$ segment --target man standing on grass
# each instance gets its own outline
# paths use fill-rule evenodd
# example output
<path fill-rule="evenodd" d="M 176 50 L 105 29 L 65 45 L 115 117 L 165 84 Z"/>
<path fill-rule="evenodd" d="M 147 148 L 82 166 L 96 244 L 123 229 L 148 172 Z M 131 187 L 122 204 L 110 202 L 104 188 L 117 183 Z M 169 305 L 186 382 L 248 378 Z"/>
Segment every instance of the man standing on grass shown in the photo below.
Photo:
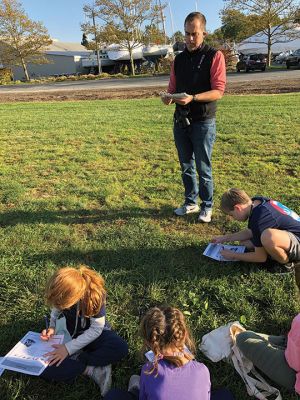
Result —
<path fill-rule="evenodd" d="M 183 205 L 175 209 L 174 213 L 178 216 L 199 212 L 198 195 L 202 201 L 199 218 L 199 222 L 211 222 L 213 199 L 213 185 L 211 159 L 213 146 L 216 136 L 216 125 L 215 121 L 216 101 L 222 98 L 225 89 L 226 77 L 225 59 L 222 53 L 207 45 L 203 42 L 206 35 L 206 19 L 204 15 L 198 12 L 193 12 L 187 16 L 184 23 L 186 48 L 183 52 L 177 55 L 172 66 L 171 71 L 168 92 L 172 94 L 177 93 L 187 93 L 185 97 L 174 97 L 170 99 L 167 94 L 162 96 L 162 101 L 167 105 L 176 103 L 174 118 L 174 137 L 182 172 L 182 178 L 185 191 L 185 200 Z M 199 188 L 197 182 L 196 169 L 199 176 Z"/>

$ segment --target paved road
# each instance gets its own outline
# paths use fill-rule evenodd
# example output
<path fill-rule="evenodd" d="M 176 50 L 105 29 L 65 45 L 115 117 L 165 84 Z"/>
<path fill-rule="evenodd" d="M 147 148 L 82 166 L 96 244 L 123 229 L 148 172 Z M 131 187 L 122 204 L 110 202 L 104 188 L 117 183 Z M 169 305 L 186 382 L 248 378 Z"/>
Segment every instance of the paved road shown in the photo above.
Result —
<path fill-rule="evenodd" d="M 158 77 L 137 78 L 123 79 L 112 79 L 92 81 L 87 81 L 61 82 L 45 84 L 14 85 L 0 86 L 0 93 L 26 93 L 62 91 L 83 90 L 117 89 L 132 88 L 144 88 L 154 86 L 166 86 L 168 82 L 168 76 L 160 76 Z M 273 80 L 295 79 L 300 78 L 300 70 L 293 69 L 291 70 L 280 70 L 261 72 L 251 72 L 247 73 L 243 72 L 239 73 L 229 73 L 227 77 L 229 82 L 239 82 Z"/>

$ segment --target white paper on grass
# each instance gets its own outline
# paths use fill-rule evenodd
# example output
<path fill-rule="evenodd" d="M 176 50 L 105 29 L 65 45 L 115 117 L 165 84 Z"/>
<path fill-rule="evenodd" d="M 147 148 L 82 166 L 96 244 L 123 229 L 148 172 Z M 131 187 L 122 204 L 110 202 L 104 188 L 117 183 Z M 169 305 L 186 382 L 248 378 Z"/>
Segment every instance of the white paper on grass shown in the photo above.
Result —
<path fill-rule="evenodd" d="M 63 344 L 63 335 L 55 335 L 47 341 L 41 340 L 40 333 L 29 331 L 2 359 L 0 362 L 0 369 L 6 369 L 36 376 L 40 375 L 48 365 L 47 359 L 44 355 L 49 352 L 54 350 L 53 344 Z"/>
<path fill-rule="evenodd" d="M 228 245 L 212 243 L 209 243 L 209 244 L 206 248 L 203 254 L 204 255 L 218 261 L 237 261 L 235 260 L 230 260 L 223 257 L 220 253 L 224 249 L 232 251 L 236 253 L 243 253 L 245 250 L 245 246 Z"/>

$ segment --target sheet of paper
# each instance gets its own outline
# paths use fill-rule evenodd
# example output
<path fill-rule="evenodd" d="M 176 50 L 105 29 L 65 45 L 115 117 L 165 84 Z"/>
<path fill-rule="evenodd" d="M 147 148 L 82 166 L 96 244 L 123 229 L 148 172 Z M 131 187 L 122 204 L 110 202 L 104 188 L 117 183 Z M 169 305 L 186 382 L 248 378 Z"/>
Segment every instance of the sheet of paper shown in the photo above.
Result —
<path fill-rule="evenodd" d="M 42 341 L 40 338 L 40 333 L 33 332 L 29 331 L 0 362 L 0 368 L 7 369 L 32 375 L 40 375 L 47 366 L 47 360 L 44 356 L 46 353 L 53 350 L 52 344 L 61 344 L 63 341 L 63 335 L 55 335 L 48 341 Z"/>
<path fill-rule="evenodd" d="M 5 369 L 0 367 L 0 376 L 3 374 L 4 370 Z M 0 357 L 0 364 L 1 362 L 2 361 L 4 357 Z"/>
<path fill-rule="evenodd" d="M 235 261 L 233 260 L 229 260 L 224 258 L 220 253 L 221 250 L 225 249 L 236 252 L 237 253 L 243 253 L 245 250 L 245 246 L 226 245 L 222 244 L 209 243 L 203 254 L 204 255 L 218 261 Z"/>
<path fill-rule="evenodd" d="M 185 98 L 189 96 L 188 94 L 184 92 L 182 93 L 173 93 L 173 94 L 165 92 L 161 92 L 160 95 L 162 97 L 164 97 L 172 99 L 181 99 Z"/>
<path fill-rule="evenodd" d="M 145 353 L 144 354 L 148 361 L 153 362 L 154 362 L 155 359 L 154 352 L 151 350 Z M 191 353 L 187 346 L 185 344 L 184 348 L 184 352 L 192 354 Z"/>

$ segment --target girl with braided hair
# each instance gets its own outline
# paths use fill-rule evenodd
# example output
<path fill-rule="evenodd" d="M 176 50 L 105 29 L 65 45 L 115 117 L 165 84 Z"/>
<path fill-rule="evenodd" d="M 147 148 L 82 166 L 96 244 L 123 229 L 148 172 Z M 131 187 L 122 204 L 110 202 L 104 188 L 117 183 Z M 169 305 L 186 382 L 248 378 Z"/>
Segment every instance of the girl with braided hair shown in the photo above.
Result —
<path fill-rule="evenodd" d="M 69 267 L 60 268 L 49 279 L 46 291 L 47 302 L 52 308 L 49 326 L 41 332 L 41 340 L 48 340 L 56 331 L 61 321 L 60 317 L 65 317 L 66 327 L 69 334 L 65 335 L 64 345 L 53 345 L 53 351 L 46 354 L 50 363 L 41 375 L 45 380 L 64 381 L 71 381 L 81 374 L 89 376 L 99 385 L 102 396 L 109 390 L 111 382 L 111 365 L 127 355 L 128 351 L 127 343 L 112 330 L 106 319 L 106 292 L 102 276 L 95 271 L 82 265 L 77 268 Z"/>
<path fill-rule="evenodd" d="M 167 399 L 178 400 L 186 399 L 193 400 L 210 400 L 210 376 L 207 367 L 203 364 L 195 361 L 193 353 L 195 351 L 195 347 L 187 326 L 182 312 L 176 308 L 170 307 L 156 307 L 149 310 L 144 317 L 141 323 L 141 332 L 144 342 L 144 349 L 152 350 L 153 354 L 152 360 L 144 365 L 142 369 L 140 381 L 140 399 L 167 400 Z"/>
<path fill-rule="evenodd" d="M 234 400 L 232 394 L 226 389 L 219 389 L 211 394 L 210 374 L 206 366 L 199 362 L 195 361 L 193 353 L 195 350 L 195 346 L 188 329 L 183 313 L 176 308 L 168 307 L 156 307 L 152 308 L 146 313 L 141 322 L 140 331 L 144 344 L 142 351 L 147 351 L 146 356 L 148 360 L 142 368 L 141 376 L 135 375 L 131 376 L 128 387 L 128 391 L 117 389 L 112 389 L 104 398 L 104 400 L 216 400 Z"/>

